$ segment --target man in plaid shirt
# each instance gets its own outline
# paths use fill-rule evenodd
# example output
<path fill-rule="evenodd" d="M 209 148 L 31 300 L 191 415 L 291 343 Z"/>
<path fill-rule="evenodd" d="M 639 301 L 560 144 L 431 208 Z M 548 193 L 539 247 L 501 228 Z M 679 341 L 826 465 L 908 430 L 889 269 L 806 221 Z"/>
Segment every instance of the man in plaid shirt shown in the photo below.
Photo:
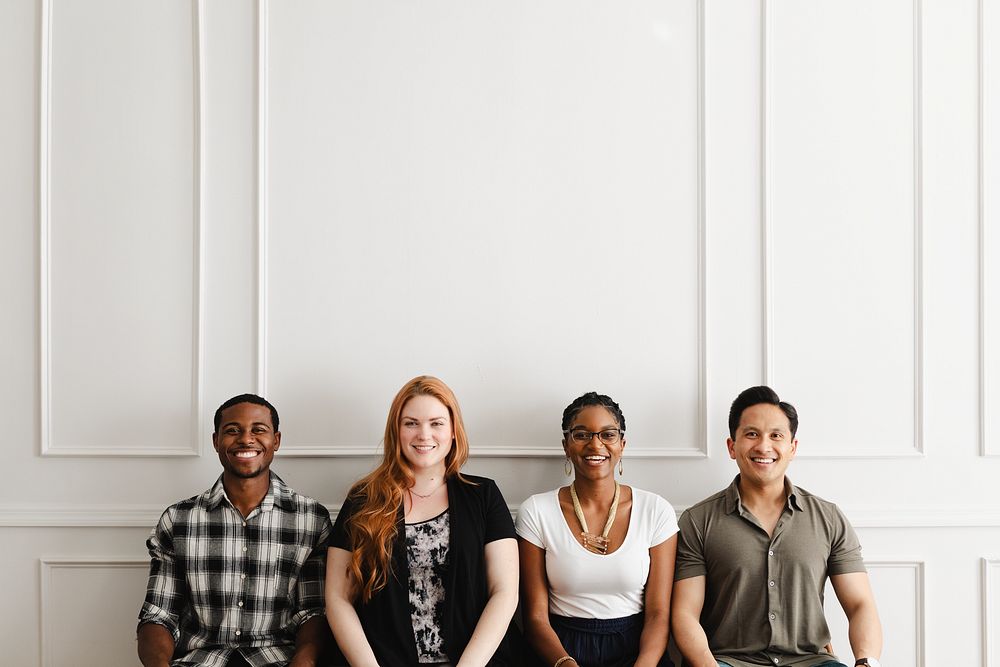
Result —
<path fill-rule="evenodd" d="M 213 443 L 223 467 L 223 474 L 210 490 L 167 508 L 146 543 L 152 560 L 146 596 L 139 616 L 138 653 L 144 667 L 192 666 L 215 667 L 313 667 L 319 663 L 330 641 L 324 611 L 325 556 L 331 525 L 328 511 L 315 500 L 295 493 L 269 468 L 280 441 L 276 408 L 259 396 L 246 394 L 229 399 L 216 411 Z"/>

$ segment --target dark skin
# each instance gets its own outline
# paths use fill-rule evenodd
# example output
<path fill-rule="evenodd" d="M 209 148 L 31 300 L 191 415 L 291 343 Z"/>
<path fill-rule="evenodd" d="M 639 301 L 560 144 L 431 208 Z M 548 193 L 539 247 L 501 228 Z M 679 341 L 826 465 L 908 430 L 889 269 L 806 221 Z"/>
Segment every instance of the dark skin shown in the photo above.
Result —
<path fill-rule="evenodd" d="M 274 453 L 280 446 L 281 433 L 274 430 L 269 409 L 265 406 L 249 403 L 240 403 L 224 410 L 220 416 L 220 427 L 212 436 L 213 444 L 223 467 L 223 487 L 231 503 L 245 517 L 260 505 L 270 488 L 270 466 Z M 314 667 L 329 645 L 330 632 L 324 618 L 314 617 L 303 623 L 297 631 L 295 653 L 288 667 Z M 175 648 L 172 635 L 164 626 L 149 623 L 140 627 L 138 633 L 138 654 L 143 667 L 168 667 Z"/>
<path fill-rule="evenodd" d="M 564 449 L 575 470 L 574 483 L 583 513 L 591 533 L 600 534 L 608 517 L 615 490 L 614 468 L 621 457 L 625 439 L 611 445 L 603 444 L 595 435 L 587 443 L 579 443 L 568 437 L 563 442 Z M 524 539 L 519 539 L 522 611 L 526 638 L 538 654 L 550 665 L 568 654 L 549 622 L 548 603 L 549 588 L 545 560 L 545 551 Z M 669 620 L 669 607 L 676 547 L 676 536 L 650 549 L 650 567 L 644 599 L 644 623 L 635 667 L 655 667 L 666 649 Z M 632 488 L 622 485 L 616 519 L 608 536 L 608 554 L 615 553 L 622 545 L 628 532 L 633 500 Z M 575 416 L 570 429 L 579 428 L 593 433 L 620 427 L 614 415 L 602 406 L 587 406 Z M 569 487 L 559 489 L 558 496 L 564 519 L 575 535 L 583 529 L 574 511 Z"/>

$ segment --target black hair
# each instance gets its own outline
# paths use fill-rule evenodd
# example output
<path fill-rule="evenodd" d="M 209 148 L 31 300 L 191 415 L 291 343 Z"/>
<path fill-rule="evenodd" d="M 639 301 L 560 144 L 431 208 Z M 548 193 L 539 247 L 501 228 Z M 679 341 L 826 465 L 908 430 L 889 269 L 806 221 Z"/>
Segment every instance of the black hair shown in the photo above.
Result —
<path fill-rule="evenodd" d="M 562 421 L 562 431 L 568 430 L 573 420 L 584 408 L 594 406 L 600 406 L 606 408 L 616 420 L 621 430 L 625 431 L 626 428 L 624 416 L 618 404 L 608 396 L 592 392 L 588 392 L 574 400 L 563 412 Z"/>
<path fill-rule="evenodd" d="M 217 433 L 221 424 L 222 413 L 227 409 L 235 405 L 243 403 L 249 403 L 264 406 L 268 408 L 270 412 L 273 431 L 279 432 L 279 417 L 276 408 L 267 400 L 257 395 L 248 393 L 232 397 L 223 403 L 216 411 L 214 417 L 214 433 Z"/>
<path fill-rule="evenodd" d="M 732 404 L 729 414 L 729 426 L 730 438 L 735 440 L 737 431 L 743 412 L 749 407 L 760 404 L 767 404 L 774 405 L 780 408 L 788 419 L 790 425 L 791 435 L 794 439 L 798 426 L 798 414 L 794 406 L 789 403 L 781 401 L 775 391 L 767 386 L 755 386 L 747 389 L 740 393 Z"/>

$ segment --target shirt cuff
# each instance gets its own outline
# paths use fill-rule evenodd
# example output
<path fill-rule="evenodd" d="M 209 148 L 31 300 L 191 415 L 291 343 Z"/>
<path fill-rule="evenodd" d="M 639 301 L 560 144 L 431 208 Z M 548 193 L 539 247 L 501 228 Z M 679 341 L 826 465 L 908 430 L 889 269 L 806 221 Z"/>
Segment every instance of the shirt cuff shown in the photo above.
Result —
<path fill-rule="evenodd" d="M 325 617 L 325 610 L 321 608 L 313 608 L 299 611 L 292 616 L 291 621 L 296 630 L 307 621 L 315 617 Z"/>
<path fill-rule="evenodd" d="M 163 626 L 170 632 L 173 638 L 175 645 L 180 641 L 180 634 L 178 625 L 168 612 L 145 601 L 138 619 L 137 629 L 143 625 L 151 623 Z"/>

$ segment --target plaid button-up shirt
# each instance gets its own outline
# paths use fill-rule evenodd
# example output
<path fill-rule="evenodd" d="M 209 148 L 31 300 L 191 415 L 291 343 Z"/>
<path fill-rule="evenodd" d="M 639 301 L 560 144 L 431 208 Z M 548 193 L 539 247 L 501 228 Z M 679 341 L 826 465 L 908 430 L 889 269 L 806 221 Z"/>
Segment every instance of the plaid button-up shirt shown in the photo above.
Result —
<path fill-rule="evenodd" d="M 324 614 L 325 557 L 331 525 L 328 511 L 317 501 L 294 492 L 271 472 L 270 487 L 261 505 L 244 518 L 226 497 L 221 476 L 211 490 L 167 508 L 146 543 L 152 560 L 146 596 L 138 622 L 161 624 L 172 633 L 176 647 L 173 664 L 223 667 L 236 650 L 254 667 L 284 666 L 294 655 L 297 627 L 312 617 Z"/>

